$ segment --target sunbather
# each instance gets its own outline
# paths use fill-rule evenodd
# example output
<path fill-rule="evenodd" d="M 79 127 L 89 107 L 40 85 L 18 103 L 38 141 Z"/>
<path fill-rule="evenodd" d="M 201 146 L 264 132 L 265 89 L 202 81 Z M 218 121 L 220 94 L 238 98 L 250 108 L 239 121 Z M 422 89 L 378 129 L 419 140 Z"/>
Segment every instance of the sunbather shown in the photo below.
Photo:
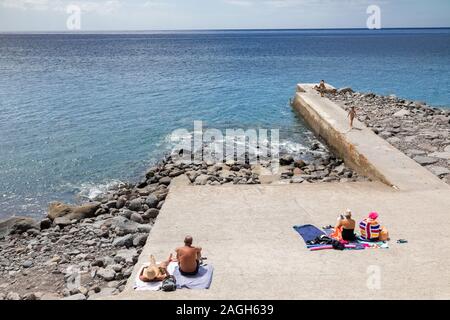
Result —
<path fill-rule="evenodd" d="M 192 246 L 193 238 L 190 236 L 186 236 L 184 240 L 184 246 L 176 249 L 178 263 L 179 265 L 179 270 L 182 275 L 196 275 L 199 269 L 201 256 L 201 252 L 202 248 L 200 247 L 196 247 Z"/>
<path fill-rule="evenodd" d="M 375 212 L 371 212 L 368 217 L 361 221 L 359 225 L 360 229 L 361 236 L 364 240 L 373 241 L 387 241 L 389 238 L 389 234 L 386 228 L 382 227 L 377 221 L 379 215 Z"/>
<path fill-rule="evenodd" d="M 331 236 L 339 240 L 351 241 L 355 241 L 356 237 L 354 231 L 356 223 L 355 220 L 352 219 L 352 215 L 351 210 L 347 209 L 346 213 L 343 215 L 338 216 L 338 220 L 334 230 L 334 232 Z"/>
<path fill-rule="evenodd" d="M 320 96 L 323 97 L 326 90 L 325 80 L 321 80 L 319 84 L 314 87 L 315 90 L 320 91 L 318 92 L 322 95 Z"/>
<path fill-rule="evenodd" d="M 166 261 L 161 262 L 160 264 L 156 264 L 155 258 L 152 254 L 150 257 L 150 265 L 147 267 L 143 268 L 142 272 L 139 276 L 139 280 L 146 282 L 154 282 L 161 281 L 165 279 L 169 276 L 169 274 L 167 270 L 169 263 L 173 261 L 173 256 L 171 253 L 169 257 Z"/>

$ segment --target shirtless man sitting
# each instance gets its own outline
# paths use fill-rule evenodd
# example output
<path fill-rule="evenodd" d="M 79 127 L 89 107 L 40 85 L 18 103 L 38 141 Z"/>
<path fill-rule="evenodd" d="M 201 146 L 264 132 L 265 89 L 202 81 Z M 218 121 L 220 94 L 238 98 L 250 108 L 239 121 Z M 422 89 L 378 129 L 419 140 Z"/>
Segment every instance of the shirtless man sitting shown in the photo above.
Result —
<path fill-rule="evenodd" d="M 196 247 L 192 246 L 193 238 L 190 236 L 186 236 L 184 240 L 184 246 L 176 249 L 178 263 L 179 265 L 179 270 L 181 274 L 186 276 L 192 275 L 196 275 L 199 269 L 201 256 L 201 252 L 202 248 L 200 247 Z"/>

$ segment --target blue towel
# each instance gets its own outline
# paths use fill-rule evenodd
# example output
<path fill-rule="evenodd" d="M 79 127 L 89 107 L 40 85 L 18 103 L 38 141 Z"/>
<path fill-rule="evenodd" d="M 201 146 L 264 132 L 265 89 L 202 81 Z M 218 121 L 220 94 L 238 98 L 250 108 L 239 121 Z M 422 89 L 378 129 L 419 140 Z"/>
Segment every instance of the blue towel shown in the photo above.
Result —
<path fill-rule="evenodd" d="M 186 288 L 189 289 L 209 289 L 212 281 L 213 272 L 213 268 L 210 264 L 205 266 L 200 266 L 197 274 L 193 276 L 187 276 L 181 275 L 178 267 L 177 266 L 173 274 L 175 277 L 178 289 Z"/>
<path fill-rule="evenodd" d="M 294 230 L 300 234 L 306 243 L 308 242 L 306 241 L 311 241 L 322 235 L 326 235 L 323 231 L 312 225 L 304 225 L 300 226 L 293 226 Z"/>

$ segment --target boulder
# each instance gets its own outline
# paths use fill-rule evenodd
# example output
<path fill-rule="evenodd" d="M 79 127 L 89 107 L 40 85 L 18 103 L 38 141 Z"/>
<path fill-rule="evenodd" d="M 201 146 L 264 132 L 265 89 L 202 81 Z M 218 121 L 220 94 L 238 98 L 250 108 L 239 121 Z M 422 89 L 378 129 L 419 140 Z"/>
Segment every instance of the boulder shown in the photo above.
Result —
<path fill-rule="evenodd" d="M 450 170 L 444 167 L 436 166 L 431 166 L 427 168 L 436 175 L 440 177 L 445 176 L 445 175 L 450 174 Z"/>
<path fill-rule="evenodd" d="M 128 208 L 129 210 L 139 212 L 137 211 L 142 211 L 142 204 L 141 199 L 137 198 L 139 199 L 135 199 L 131 200 L 129 204 L 128 203 Z"/>
<path fill-rule="evenodd" d="M 158 200 L 156 196 L 152 194 L 148 196 L 145 202 L 148 206 L 150 208 L 156 208 L 158 204 Z"/>
<path fill-rule="evenodd" d="M 137 261 L 139 254 L 138 254 L 136 249 L 134 248 L 130 249 L 123 249 L 118 251 L 115 256 L 114 261 L 120 263 L 121 261 L 125 261 L 127 263 L 134 263 Z"/>
<path fill-rule="evenodd" d="M 148 237 L 148 234 L 141 234 L 134 237 L 133 242 L 133 246 L 137 247 L 142 246 L 144 246 Z"/>
<path fill-rule="evenodd" d="M 60 227 L 64 227 L 72 224 L 72 221 L 66 217 L 58 217 L 53 220 L 54 224 L 60 226 Z"/>
<path fill-rule="evenodd" d="M 143 214 L 143 218 L 148 219 L 155 219 L 159 214 L 159 210 L 155 208 L 152 208 L 148 210 Z"/>
<path fill-rule="evenodd" d="M 415 161 L 422 165 L 428 165 L 433 164 L 439 161 L 438 159 L 432 157 L 422 156 L 417 156 L 413 158 Z"/>
<path fill-rule="evenodd" d="M 206 185 L 209 179 L 209 176 L 205 174 L 202 174 L 196 178 L 194 184 L 197 185 Z"/>
<path fill-rule="evenodd" d="M 121 237 L 117 237 L 113 242 L 113 246 L 118 247 L 130 247 L 133 245 L 133 241 L 134 237 L 132 234 L 128 234 L 126 235 Z"/>
<path fill-rule="evenodd" d="M 12 217 L 6 220 L 0 221 L 0 238 L 9 234 L 18 233 L 20 234 L 29 230 L 32 229 L 40 230 L 40 225 L 34 219 L 26 217 Z"/>
<path fill-rule="evenodd" d="M 399 111 L 393 114 L 395 115 L 392 116 L 397 117 L 401 118 L 406 116 L 410 114 L 410 111 L 406 109 L 403 109 Z"/>
<path fill-rule="evenodd" d="M 115 279 L 116 273 L 113 269 L 108 267 L 109 268 L 102 268 L 98 269 L 96 275 L 100 278 L 106 281 L 111 281 Z"/>
<path fill-rule="evenodd" d="M 86 218 L 95 217 L 95 212 L 99 209 L 101 204 L 98 202 L 93 202 L 84 204 L 80 206 L 75 206 L 69 205 L 59 202 L 52 202 L 49 207 L 48 218 L 53 220 L 59 217 L 65 217 L 70 220 L 81 220 Z"/>
<path fill-rule="evenodd" d="M 164 177 L 160 179 L 159 182 L 160 184 L 168 186 L 171 182 L 172 179 L 169 177 Z"/>
<path fill-rule="evenodd" d="M 279 161 L 280 165 L 282 165 L 283 166 L 292 164 L 294 162 L 294 158 L 290 155 L 285 155 L 281 157 Z"/>
<path fill-rule="evenodd" d="M 130 215 L 130 220 L 138 223 L 142 224 L 144 221 L 142 217 L 139 213 L 133 212 L 131 216 Z"/>

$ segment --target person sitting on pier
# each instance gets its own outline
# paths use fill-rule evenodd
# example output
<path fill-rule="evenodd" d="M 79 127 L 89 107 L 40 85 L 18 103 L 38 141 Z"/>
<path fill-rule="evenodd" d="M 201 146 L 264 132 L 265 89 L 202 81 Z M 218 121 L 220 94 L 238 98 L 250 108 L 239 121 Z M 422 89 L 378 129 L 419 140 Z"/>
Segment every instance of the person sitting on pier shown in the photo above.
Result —
<path fill-rule="evenodd" d="M 375 212 L 371 212 L 368 217 L 361 221 L 359 225 L 360 229 L 361 237 L 363 240 L 372 241 L 388 241 L 389 237 L 388 231 L 377 222 L 379 215 Z"/>
<path fill-rule="evenodd" d="M 353 241 L 357 240 L 354 232 L 356 223 L 355 220 L 352 219 L 352 215 L 351 210 L 347 209 L 346 213 L 343 215 L 338 216 L 338 220 L 333 232 L 334 233 L 330 236 L 338 240 Z"/>
<path fill-rule="evenodd" d="M 323 80 L 321 80 L 318 86 L 317 84 L 314 88 L 316 90 L 321 94 L 321 97 L 324 97 L 324 93 L 326 92 L 326 88 L 325 81 Z"/>
<path fill-rule="evenodd" d="M 196 247 L 192 246 L 193 240 L 192 236 L 186 236 L 184 240 L 184 246 L 176 249 L 177 257 L 179 268 L 180 273 L 185 276 L 197 275 L 200 264 L 202 247 Z"/>
<path fill-rule="evenodd" d="M 155 258 L 152 254 L 150 257 L 150 265 L 144 268 L 139 276 L 139 279 L 144 282 L 153 282 L 162 281 L 168 277 L 169 276 L 169 272 L 167 270 L 169 263 L 173 261 L 173 256 L 171 253 L 169 257 L 166 261 L 164 261 L 159 264 L 156 263 Z"/>

